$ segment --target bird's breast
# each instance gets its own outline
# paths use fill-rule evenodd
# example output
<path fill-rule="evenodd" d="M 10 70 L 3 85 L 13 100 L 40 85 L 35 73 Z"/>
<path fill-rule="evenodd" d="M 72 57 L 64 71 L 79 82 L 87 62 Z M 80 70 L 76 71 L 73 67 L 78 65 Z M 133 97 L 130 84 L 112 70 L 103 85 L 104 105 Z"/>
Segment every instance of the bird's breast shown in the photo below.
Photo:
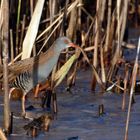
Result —
<path fill-rule="evenodd" d="M 51 59 L 49 59 L 42 64 L 38 65 L 38 67 L 36 67 L 33 71 L 33 81 L 36 85 L 37 84 L 46 80 L 51 72 L 53 68 L 57 63 L 58 59 L 59 56 L 55 55 L 57 56 L 52 56 Z"/>

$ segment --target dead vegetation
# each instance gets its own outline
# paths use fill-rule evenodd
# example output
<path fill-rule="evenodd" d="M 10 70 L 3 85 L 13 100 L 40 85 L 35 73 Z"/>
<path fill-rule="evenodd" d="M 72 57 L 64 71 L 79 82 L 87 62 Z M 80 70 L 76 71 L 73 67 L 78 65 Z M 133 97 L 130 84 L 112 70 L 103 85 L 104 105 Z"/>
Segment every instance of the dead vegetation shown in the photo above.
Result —
<path fill-rule="evenodd" d="M 122 1 L 120 0 L 115 1 L 111 0 L 98 0 L 94 1 L 84 0 L 62 0 L 58 1 L 52 0 L 21 0 L 17 1 L 13 0 L 0 0 L 0 53 L 1 51 L 0 60 L 0 79 L 6 94 L 8 91 L 8 80 L 12 79 L 20 73 L 29 69 L 32 65 L 32 58 L 37 55 L 41 56 L 42 53 L 46 52 L 55 40 L 60 36 L 67 36 L 76 44 L 81 47 L 81 50 L 66 49 L 61 55 L 58 64 L 54 69 L 49 79 L 49 84 L 44 85 L 40 85 L 41 83 L 36 87 L 35 94 L 36 98 L 40 90 L 48 88 L 54 92 L 55 89 L 62 81 L 66 76 L 67 86 L 69 89 L 75 84 L 77 70 L 88 65 L 90 65 L 93 71 L 92 77 L 91 88 L 94 91 L 99 84 L 101 91 L 111 90 L 113 87 L 117 87 L 117 91 L 123 90 L 122 111 L 125 107 L 125 97 L 129 90 L 130 92 L 130 99 L 127 122 L 125 140 L 127 140 L 127 137 L 129 120 L 131 104 L 136 81 L 136 77 L 140 75 L 140 67 L 138 59 L 139 53 L 139 46 L 138 48 L 135 62 L 129 62 L 123 58 L 123 52 L 127 49 L 136 49 L 135 44 L 128 43 L 128 30 L 130 26 L 137 27 L 140 15 L 139 10 L 140 5 L 137 0 L 131 0 L 130 2 L 127 0 Z M 9 17 L 4 15 L 5 11 L 3 9 L 5 1 L 9 2 Z M 3 84 L 3 77 L 7 80 Z M 10 20 L 9 25 L 4 24 Z M 56 100 L 54 98 L 55 106 L 56 108 Z M 10 27 L 5 31 L 6 27 L 4 26 Z M 9 33 L 9 38 L 5 36 Z M 136 21 L 133 23 L 130 22 L 132 20 Z M 9 43 L 6 46 L 5 41 Z M 129 21 L 131 25 L 127 25 Z M 7 123 L 5 128 L 8 128 Z M 121 80 L 123 84 L 121 87 Z M 67 72 L 71 69 L 70 73 Z M 107 85 L 111 84 L 111 86 Z"/>

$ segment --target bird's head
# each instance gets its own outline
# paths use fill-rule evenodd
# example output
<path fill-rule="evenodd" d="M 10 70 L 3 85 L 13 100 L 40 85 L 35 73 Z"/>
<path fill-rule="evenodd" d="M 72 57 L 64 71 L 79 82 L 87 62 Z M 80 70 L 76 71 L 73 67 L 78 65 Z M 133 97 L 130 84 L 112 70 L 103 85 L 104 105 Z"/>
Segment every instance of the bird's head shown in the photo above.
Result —
<path fill-rule="evenodd" d="M 57 51 L 61 52 L 63 50 L 70 47 L 78 48 L 80 46 L 78 46 L 73 43 L 72 42 L 69 38 L 65 37 L 59 37 L 55 42 L 56 47 L 57 46 L 56 50 L 57 48 Z"/>

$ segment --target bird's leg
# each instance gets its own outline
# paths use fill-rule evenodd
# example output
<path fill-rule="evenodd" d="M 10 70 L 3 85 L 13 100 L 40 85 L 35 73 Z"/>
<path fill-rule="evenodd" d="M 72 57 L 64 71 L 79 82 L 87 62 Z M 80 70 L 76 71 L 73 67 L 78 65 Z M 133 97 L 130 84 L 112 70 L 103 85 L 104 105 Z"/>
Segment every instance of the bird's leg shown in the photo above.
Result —
<path fill-rule="evenodd" d="M 46 107 L 50 109 L 51 107 L 51 102 L 52 90 L 48 90 L 46 91 L 47 93 L 47 98 Z"/>
<path fill-rule="evenodd" d="M 58 111 L 57 104 L 57 97 L 55 92 L 52 93 L 53 101 L 53 109 L 55 115 L 56 113 L 56 116 Z"/>
<path fill-rule="evenodd" d="M 43 109 L 46 103 L 46 108 L 49 109 L 51 108 L 51 101 L 52 91 L 50 90 L 46 90 L 45 95 L 42 102 L 42 107 Z"/>
<path fill-rule="evenodd" d="M 40 85 L 41 84 L 37 84 L 36 88 L 35 89 L 34 97 L 37 98 L 38 96 Z"/>
<path fill-rule="evenodd" d="M 25 94 L 26 96 L 25 92 L 22 97 L 22 116 L 25 117 L 26 116 L 25 107 Z"/>
<path fill-rule="evenodd" d="M 14 86 L 13 88 L 10 88 L 9 93 L 9 99 L 11 99 L 11 95 L 13 91 L 14 90 L 15 90 Z"/>
<path fill-rule="evenodd" d="M 44 108 L 45 102 L 46 104 L 47 96 L 47 92 L 46 90 L 45 95 L 43 95 L 42 100 L 41 107 Z"/>

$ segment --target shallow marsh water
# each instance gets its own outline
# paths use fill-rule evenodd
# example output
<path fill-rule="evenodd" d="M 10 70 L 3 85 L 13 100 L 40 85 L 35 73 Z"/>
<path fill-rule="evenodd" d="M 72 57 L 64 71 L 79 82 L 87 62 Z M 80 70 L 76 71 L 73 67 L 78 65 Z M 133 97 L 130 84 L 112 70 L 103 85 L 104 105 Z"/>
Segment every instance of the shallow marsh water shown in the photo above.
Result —
<path fill-rule="evenodd" d="M 58 101 L 58 112 L 57 119 L 53 120 L 51 124 L 49 132 L 43 132 L 33 139 L 40 140 L 123 140 L 124 136 L 125 129 L 125 125 L 127 113 L 127 108 L 125 111 L 121 111 L 122 95 L 116 94 L 109 92 L 104 94 L 97 92 L 93 93 L 90 89 L 90 84 L 91 70 L 82 70 L 78 73 L 75 87 L 72 88 L 72 93 L 65 92 L 65 84 L 63 84 L 58 88 L 56 89 Z M 129 130 L 129 140 L 139 140 L 140 120 L 140 96 L 136 96 L 136 104 L 133 105 L 132 108 L 130 123 Z M 20 119 L 14 119 L 13 134 L 7 139 L 12 140 L 29 140 L 33 138 L 27 136 L 23 126 L 29 122 L 28 120 Z M 21 105 L 19 101 L 13 102 L 12 100 L 11 105 L 11 110 L 15 113 L 13 114 L 19 115 L 21 110 L 20 105 Z M 105 113 L 103 116 L 98 117 L 98 106 L 104 103 Z M 39 106 L 39 101 L 33 100 L 31 98 L 27 100 L 26 106 L 29 106 L 31 104 Z M 1 95 L 0 99 L 1 107 L 0 105 L 1 116 L 3 108 Z M 2 116 L 1 117 L 0 122 L 2 127 Z M 127 104 L 128 102 L 128 96 L 127 98 Z"/>

